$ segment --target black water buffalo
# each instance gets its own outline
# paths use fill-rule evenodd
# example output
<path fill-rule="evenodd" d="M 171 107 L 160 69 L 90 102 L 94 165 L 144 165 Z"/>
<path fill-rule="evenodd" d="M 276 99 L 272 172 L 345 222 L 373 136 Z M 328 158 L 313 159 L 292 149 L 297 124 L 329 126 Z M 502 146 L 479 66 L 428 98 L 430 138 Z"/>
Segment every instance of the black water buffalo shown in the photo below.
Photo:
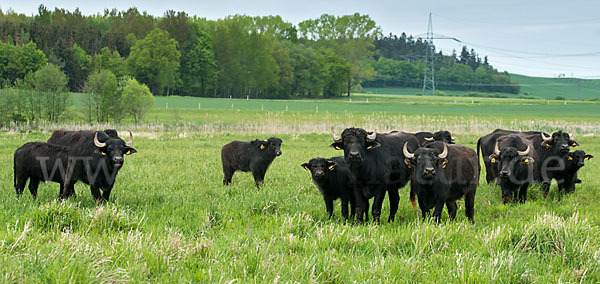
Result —
<path fill-rule="evenodd" d="M 347 221 L 348 217 L 348 203 L 350 203 L 350 216 L 354 218 L 355 212 L 355 201 L 353 188 L 355 183 L 353 175 L 350 171 L 343 157 L 335 157 L 328 159 L 316 157 L 312 159 L 308 162 L 301 165 L 304 169 L 311 172 L 312 179 L 314 183 L 318 188 L 323 197 L 329 218 L 331 218 L 333 213 L 333 201 L 339 198 L 341 199 L 341 209 L 342 215 Z"/>
<path fill-rule="evenodd" d="M 281 148 L 282 140 L 275 137 L 271 137 L 266 140 L 261 140 L 257 139 L 249 142 L 233 141 L 223 146 L 221 150 L 221 156 L 224 176 L 223 181 L 223 185 L 230 185 L 234 172 L 238 170 L 245 172 L 251 171 L 257 188 L 263 183 L 267 169 L 276 157 L 282 154 Z"/>
<path fill-rule="evenodd" d="M 428 132 L 419 132 L 415 133 L 415 135 L 419 141 L 419 145 L 422 147 L 426 145 L 435 141 L 444 142 L 450 144 L 454 144 L 455 139 L 451 134 L 449 131 L 438 131 L 434 133 Z"/>
<path fill-rule="evenodd" d="M 17 149 L 14 154 L 14 185 L 17 195 L 21 195 L 29 178 L 29 190 L 35 199 L 37 192 L 40 181 L 53 181 L 63 185 L 65 171 L 67 167 L 68 153 L 68 147 L 42 142 L 29 142 Z"/>
<path fill-rule="evenodd" d="M 433 217 L 435 221 L 439 223 L 444 204 L 447 208 L 450 221 L 455 218 L 457 209 L 456 200 L 465 198 L 466 217 L 474 223 L 474 201 L 479 179 L 480 168 L 476 152 L 462 145 L 451 145 L 441 142 L 433 142 L 424 147 L 417 149 L 413 154 L 409 151 L 406 143 L 403 148 L 403 152 L 406 157 L 405 163 L 414 170 L 411 177 L 411 201 L 414 207 L 414 197 L 417 196 L 423 219 L 427 216 L 432 208 L 434 208 Z"/>
<path fill-rule="evenodd" d="M 535 148 L 529 140 L 519 135 L 513 134 L 499 137 L 495 144 L 493 153 L 488 157 L 491 163 L 497 165 L 499 180 L 499 184 L 501 188 L 503 203 L 519 200 L 521 202 L 525 202 L 528 188 L 530 184 L 534 182 L 534 178 L 536 169 L 535 162 L 536 164 L 537 154 Z"/>
<path fill-rule="evenodd" d="M 75 133 L 79 132 L 81 131 L 58 130 L 54 130 L 51 135 L 47 142 L 48 143 L 65 146 L 70 146 L 71 136 Z M 102 139 L 109 137 L 118 138 L 118 132 L 114 129 L 107 129 L 102 132 L 107 133 L 107 137 L 103 136 L 99 138 L 101 142 L 106 142 Z M 70 188 L 67 190 L 75 197 L 74 184 L 70 184 Z M 58 193 L 61 194 L 63 189 L 63 185 L 62 183 Z"/>
<path fill-rule="evenodd" d="M 555 174 L 563 169 L 562 162 L 563 157 L 568 153 L 570 147 L 574 147 L 580 145 L 575 141 L 569 138 L 569 134 L 561 131 L 555 132 L 551 136 L 543 132 L 535 131 L 520 132 L 500 129 L 496 129 L 491 133 L 482 137 L 478 140 L 477 147 L 478 155 L 481 152 L 486 168 L 486 181 L 489 183 L 496 181 L 498 177 L 498 172 L 497 165 L 492 163 L 489 158 L 494 151 L 495 144 L 498 138 L 505 135 L 518 135 L 525 139 L 530 140 L 538 158 L 536 165 L 536 169 L 534 179 L 535 183 L 544 182 L 542 188 L 543 192 L 547 192 L 547 187 L 549 187 L 549 182 L 553 179 Z"/>
<path fill-rule="evenodd" d="M 536 169 L 539 174 L 536 178 L 536 182 L 542 182 L 541 190 L 545 197 L 548 193 L 552 179 L 559 179 L 562 171 L 565 169 L 564 161 L 570 151 L 570 147 L 574 147 L 579 146 L 579 143 L 572 139 L 568 133 L 560 131 L 554 132 L 551 136 L 544 133 L 539 134 L 541 135 L 530 135 L 526 137 L 532 141 L 538 156 L 538 163 L 536 163 Z"/>
<path fill-rule="evenodd" d="M 78 131 L 70 134 L 69 153 L 69 158 L 64 187 L 60 197 L 67 198 L 74 194 L 73 188 L 73 184 L 80 180 L 90 186 L 91 192 L 94 198 L 98 202 L 103 202 L 108 201 L 118 173 L 124 163 L 124 155 L 129 155 L 137 152 L 133 147 L 133 135 L 129 131 L 129 142 L 126 142 L 120 138 L 111 136 L 103 131 Z"/>
<path fill-rule="evenodd" d="M 564 159 L 565 169 L 556 174 L 556 177 L 558 185 L 558 189 L 560 193 L 565 192 L 570 193 L 575 191 L 575 183 L 582 183 L 578 178 L 578 171 L 584 166 L 586 161 L 594 157 L 593 156 L 585 153 L 586 152 L 581 150 L 577 150 L 569 153 Z"/>
<path fill-rule="evenodd" d="M 332 133 L 334 142 L 330 146 L 338 150 L 344 150 L 344 157 L 356 179 L 355 195 L 356 201 L 356 222 L 362 222 L 363 211 L 368 210 L 368 199 L 374 197 L 372 208 L 372 214 L 374 222 L 379 222 L 383 200 L 387 191 L 389 195 L 390 205 L 390 214 L 388 220 L 393 221 L 398 208 L 399 198 L 398 189 L 406 185 L 410 178 L 411 169 L 403 162 L 405 158 L 401 147 L 407 142 L 410 150 L 414 151 L 419 145 L 418 141 L 414 135 L 401 132 L 395 132 L 387 134 L 368 133 L 362 128 L 346 128 L 339 137 Z"/>

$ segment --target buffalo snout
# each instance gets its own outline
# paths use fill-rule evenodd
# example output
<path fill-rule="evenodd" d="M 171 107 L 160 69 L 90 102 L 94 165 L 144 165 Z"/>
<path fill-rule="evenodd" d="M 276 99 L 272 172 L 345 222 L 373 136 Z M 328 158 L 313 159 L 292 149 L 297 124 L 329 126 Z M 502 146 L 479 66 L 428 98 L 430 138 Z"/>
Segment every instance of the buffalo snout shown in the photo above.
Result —
<path fill-rule="evenodd" d="M 423 173 L 423 177 L 427 179 L 431 179 L 431 178 L 435 177 L 436 172 L 434 168 L 432 167 L 428 167 L 424 169 Z"/>
<path fill-rule="evenodd" d="M 500 176 L 505 178 L 510 176 L 510 172 L 506 170 L 504 170 L 500 172 Z"/>

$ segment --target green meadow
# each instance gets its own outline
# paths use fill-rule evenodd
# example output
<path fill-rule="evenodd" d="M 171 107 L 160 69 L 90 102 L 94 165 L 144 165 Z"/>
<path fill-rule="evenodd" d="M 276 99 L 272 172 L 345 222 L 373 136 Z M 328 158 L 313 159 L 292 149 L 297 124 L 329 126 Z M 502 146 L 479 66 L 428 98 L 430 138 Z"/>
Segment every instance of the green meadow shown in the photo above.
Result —
<path fill-rule="evenodd" d="M 440 283 L 517 283 L 600 282 L 600 207 L 600 177 L 596 174 L 600 169 L 600 105 L 593 102 L 437 97 L 355 94 L 349 99 L 277 101 L 180 97 L 156 97 L 156 104 L 140 125 L 126 121 L 117 124 L 87 125 L 76 95 L 71 122 L 15 125 L 0 133 L 0 223 L 0 274 L 3 282 L 32 283 L 109 283 L 132 282 L 185 283 L 260 283 L 268 282 L 358 283 Z M 395 223 L 354 225 L 343 221 L 338 200 L 331 221 L 327 218 L 324 202 L 308 173 L 300 165 L 313 157 L 331 157 L 343 154 L 330 148 L 332 128 L 338 133 L 350 126 L 379 130 L 432 131 L 443 129 L 451 130 L 459 143 L 474 148 L 479 137 L 499 127 L 518 130 L 570 131 L 581 145 L 581 149 L 595 156 L 580 171 L 581 183 L 573 194 L 559 197 L 555 183 L 545 199 L 537 186 L 530 188 L 527 203 L 503 205 L 499 187 L 482 182 L 476 191 L 475 224 L 471 224 L 464 215 L 464 203 L 460 200 L 457 220 L 450 222 L 444 209 L 441 225 L 421 219 L 419 210 L 411 208 L 407 187 L 400 189 L 400 206 Z M 55 128 L 107 128 L 133 131 L 137 153 L 127 157 L 108 204 L 96 205 L 87 186 L 78 182 L 74 199 L 58 200 L 59 185 L 55 183 L 41 184 L 37 201 L 26 191 L 19 199 L 13 188 L 12 156 L 16 148 L 29 141 L 45 141 Z M 267 173 L 264 186 L 257 190 L 249 173 L 235 173 L 232 186 L 222 186 L 220 147 L 232 140 L 247 141 L 271 136 L 283 138 L 282 156 L 276 158 Z M 386 197 L 381 220 L 387 220 L 389 205 Z"/>

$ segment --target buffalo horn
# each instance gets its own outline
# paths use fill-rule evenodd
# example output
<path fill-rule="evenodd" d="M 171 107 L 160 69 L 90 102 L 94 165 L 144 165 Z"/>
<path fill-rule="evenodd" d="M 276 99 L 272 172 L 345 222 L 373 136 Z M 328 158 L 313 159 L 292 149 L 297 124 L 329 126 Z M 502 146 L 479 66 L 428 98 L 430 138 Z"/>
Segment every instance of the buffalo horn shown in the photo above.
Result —
<path fill-rule="evenodd" d="M 98 132 L 96 132 L 94 138 L 94 142 L 95 146 L 99 147 L 100 148 L 106 147 L 104 146 L 107 144 L 98 141 Z"/>
<path fill-rule="evenodd" d="M 500 156 L 500 151 L 498 147 L 498 142 L 496 142 L 494 150 L 494 154 L 497 156 Z"/>
<path fill-rule="evenodd" d="M 438 158 L 443 159 L 445 159 L 446 158 L 448 153 L 447 145 L 448 144 L 444 143 L 444 149 L 442 153 L 438 155 Z"/>
<path fill-rule="evenodd" d="M 530 150 L 530 146 L 528 145 L 526 150 L 524 151 L 517 151 L 519 156 L 525 156 L 529 154 Z"/>
<path fill-rule="evenodd" d="M 377 134 L 377 133 L 375 129 L 371 135 L 367 135 L 366 139 L 370 142 L 375 141 Z"/>
<path fill-rule="evenodd" d="M 340 136 L 336 136 L 333 130 L 333 128 L 331 131 L 334 142 L 342 142 L 342 137 Z"/>
<path fill-rule="evenodd" d="M 125 145 L 125 146 L 130 147 L 134 146 L 133 145 L 134 140 L 133 137 L 132 133 L 129 130 L 129 136 L 130 136 L 129 140 Z"/>
<path fill-rule="evenodd" d="M 541 134 L 543 141 L 543 142 L 547 143 L 551 141 L 552 139 L 552 137 L 550 136 L 546 136 L 546 134 L 542 132 Z"/>
<path fill-rule="evenodd" d="M 406 141 L 403 147 L 403 153 L 405 157 L 410 159 L 413 158 L 414 158 L 414 154 L 409 152 L 407 148 L 408 141 L 407 143 Z"/>
<path fill-rule="evenodd" d="M 433 137 L 428 137 L 424 138 L 424 140 L 432 142 L 435 140 Z"/>

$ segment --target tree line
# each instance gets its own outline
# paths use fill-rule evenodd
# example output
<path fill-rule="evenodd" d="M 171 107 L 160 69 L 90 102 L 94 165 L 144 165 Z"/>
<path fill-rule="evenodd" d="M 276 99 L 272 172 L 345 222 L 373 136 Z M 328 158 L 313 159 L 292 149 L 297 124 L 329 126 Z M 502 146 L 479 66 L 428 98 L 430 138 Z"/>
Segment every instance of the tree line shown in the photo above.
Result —
<path fill-rule="evenodd" d="M 276 98 L 332 96 L 349 95 L 351 91 L 365 87 L 420 86 L 424 65 L 423 56 L 428 44 L 420 38 L 390 35 L 384 36 L 374 20 L 367 15 L 356 14 L 340 16 L 324 14 L 318 18 L 305 20 L 296 25 L 287 22 L 278 16 L 255 17 L 236 15 L 216 20 L 211 20 L 169 10 L 160 18 L 132 8 L 125 11 L 105 10 L 103 14 L 85 16 L 78 9 L 71 11 L 57 8 L 51 10 L 41 4 L 36 15 L 28 16 L 11 11 L 0 11 L 0 84 L 5 87 L 14 86 L 28 74 L 50 63 L 63 71 L 67 79 L 67 89 L 74 92 L 87 92 L 90 75 L 109 71 L 121 82 L 124 75 L 147 86 L 152 94 L 225 97 Z M 508 74 L 497 72 L 486 60 L 481 60 L 474 50 L 465 52 L 466 46 L 460 55 L 436 53 L 435 65 L 439 88 L 485 91 L 504 91 L 518 93 L 518 85 L 511 83 Z"/>

